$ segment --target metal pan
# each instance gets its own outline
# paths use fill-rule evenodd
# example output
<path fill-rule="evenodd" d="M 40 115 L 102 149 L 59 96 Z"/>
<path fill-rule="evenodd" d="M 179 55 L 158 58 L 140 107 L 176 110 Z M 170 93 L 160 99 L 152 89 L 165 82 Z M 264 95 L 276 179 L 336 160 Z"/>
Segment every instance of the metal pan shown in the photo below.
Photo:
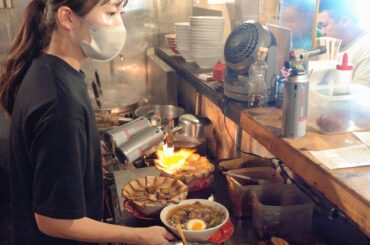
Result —
<path fill-rule="evenodd" d="M 174 139 L 174 145 L 176 150 L 181 149 L 194 149 L 194 150 L 201 155 L 206 155 L 207 151 L 207 140 L 203 139 L 198 139 L 190 136 L 179 134 L 175 134 Z"/>
<path fill-rule="evenodd" d="M 212 123 L 209 118 L 201 116 L 197 116 L 190 114 L 184 114 L 179 117 L 179 124 L 182 128 L 181 133 L 182 135 L 192 137 L 197 139 L 201 141 L 205 139 L 209 139 L 212 135 L 213 127 Z"/>
<path fill-rule="evenodd" d="M 173 105 L 147 105 L 140 107 L 135 111 L 135 115 L 138 117 L 144 117 L 149 118 L 149 119 L 155 115 L 159 116 L 162 122 L 162 126 L 168 124 L 170 120 L 175 120 L 173 121 L 177 122 L 177 120 L 181 115 L 185 113 L 184 109 L 181 108 Z"/>

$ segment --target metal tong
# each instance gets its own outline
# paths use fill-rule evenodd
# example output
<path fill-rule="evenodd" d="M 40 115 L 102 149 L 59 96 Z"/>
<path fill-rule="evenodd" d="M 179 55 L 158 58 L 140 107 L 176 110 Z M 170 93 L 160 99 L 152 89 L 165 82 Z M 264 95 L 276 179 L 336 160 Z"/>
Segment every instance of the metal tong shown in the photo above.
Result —
<path fill-rule="evenodd" d="M 221 172 L 225 175 L 229 175 L 227 176 L 239 178 L 247 181 L 247 184 L 252 185 L 258 185 L 271 184 L 272 182 L 268 180 L 258 179 L 252 178 L 244 175 L 233 173 L 225 172 Z"/>
<path fill-rule="evenodd" d="M 101 95 L 103 95 L 102 87 L 100 77 L 98 73 L 99 72 L 95 70 L 95 80 L 97 84 L 99 93 Z"/>
<path fill-rule="evenodd" d="M 96 81 L 91 81 L 92 86 L 96 102 L 99 109 L 103 108 L 102 107 L 102 105 L 101 101 L 100 96 L 97 85 L 95 82 Z"/>

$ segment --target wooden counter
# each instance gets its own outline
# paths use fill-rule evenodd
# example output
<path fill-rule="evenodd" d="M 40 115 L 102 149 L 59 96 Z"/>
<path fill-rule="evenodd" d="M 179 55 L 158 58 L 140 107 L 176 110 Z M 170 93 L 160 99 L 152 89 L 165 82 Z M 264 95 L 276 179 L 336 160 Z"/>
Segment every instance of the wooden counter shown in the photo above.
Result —
<path fill-rule="evenodd" d="M 325 150 L 360 144 L 361 143 L 352 133 L 337 135 L 324 135 L 309 129 L 306 135 L 303 139 L 288 139 L 280 137 L 281 119 L 281 110 L 274 108 L 264 108 L 260 109 L 249 109 L 242 112 L 240 120 L 242 129 L 246 131 L 263 146 L 279 159 L 283 161 L 288 167 L 305 181 L 309 185 L 321 193 L 350 219 L 357 224 L 362 231 L 370 238 L 370 166 L 342 169 L 330 170 L 311 155 L 308 151 Z"/>
<path fill-rule="evenodd" d="M 243 132 L 242 150 L 254 152 L 269 157 L 271 153 L 282 161 L 314 189 L 320 192 L 352 220 L 370 238 L 370 167 L 364 167 L 336 170 L 330 170 L 322 166 L 307 150 L 325 150 L 358 144 L 359 140 L 351 134 L 347 134 L 332 136 L 309 132 L 304 139 L 294 140 L 283 139 L 279 137 L 280 133 L 281 115 L 280 110 L 271 108 L 257 109 L 246 109 L 245 104 L 232 101 L 226 104 L 228 109 L 224 110 L 224 98 L 222 92 L 216 91 L 198 78 L 198 74 L 206 72 L 200 69 L 193 63 L 187 63 L 180 57 L 175 55 L 166 48 L 156 49 L 156 54 L 174 69 L 183 80 L 188 83 L 204 96 L 203 102 L 207 102 L 202 109 L 202 113 L 211 119 L 217 133 L 215 143 L 218 154 L 232 148 L 232 143 L 229 136 L 226 132 L 223 117 L 223 111 L 231 122 L 227 119 L 228 128 L 233 136 L 236 125 L 241 124 Z"/>

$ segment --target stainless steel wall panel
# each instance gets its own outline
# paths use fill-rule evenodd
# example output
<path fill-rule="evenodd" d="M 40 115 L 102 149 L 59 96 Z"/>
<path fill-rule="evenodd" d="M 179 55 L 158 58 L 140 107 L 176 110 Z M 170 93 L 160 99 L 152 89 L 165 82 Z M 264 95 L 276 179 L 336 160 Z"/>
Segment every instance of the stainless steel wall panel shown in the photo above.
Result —
<path fill-rule="evenodd" d="M 177 105 L 177 98 L 178 86 L 179 78 L 175 70 L 173 69 L 156 55 L 155 56 L 154 51 L 148 53 L 147 57 L 148 57 L 147 69 L 148 73 L 148 98 L 150 104 L 157 104 L 161 105 L 166 104 Z"/>
<path fill-rule="evenodd" d="M 197 92 L 195 88 L 187 82 L 180 78 L 180 81 L 178 85 L 178 105 L 184 109 L 187 113 L 195 114 L 196 110 L 197 98 Z"/>

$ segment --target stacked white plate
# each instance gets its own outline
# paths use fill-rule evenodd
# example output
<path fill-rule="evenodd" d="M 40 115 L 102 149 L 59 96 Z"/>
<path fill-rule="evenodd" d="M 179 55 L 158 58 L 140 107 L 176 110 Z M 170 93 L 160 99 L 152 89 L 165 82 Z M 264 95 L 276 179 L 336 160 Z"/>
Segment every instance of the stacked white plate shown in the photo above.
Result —
<path fill-rule="evenodd" d="M 190 56 L 190 23 L 188 22 L 178 22 L 180 23 L 175 23 L 176 41 L 177 49 L 182 57 L 188 62 L 193 62 Z"/>
<path fill-rule="evenodd" d="M 200 68 L 208 69 L 212 67 L 219 62 L 223 55 L 224 48 L 223 41 L 224 26 L 225 22 L 224 17 L 208 16 L 191 16 L 190 19 L 190 55 L 193 60 L 198 64 Z"/>

